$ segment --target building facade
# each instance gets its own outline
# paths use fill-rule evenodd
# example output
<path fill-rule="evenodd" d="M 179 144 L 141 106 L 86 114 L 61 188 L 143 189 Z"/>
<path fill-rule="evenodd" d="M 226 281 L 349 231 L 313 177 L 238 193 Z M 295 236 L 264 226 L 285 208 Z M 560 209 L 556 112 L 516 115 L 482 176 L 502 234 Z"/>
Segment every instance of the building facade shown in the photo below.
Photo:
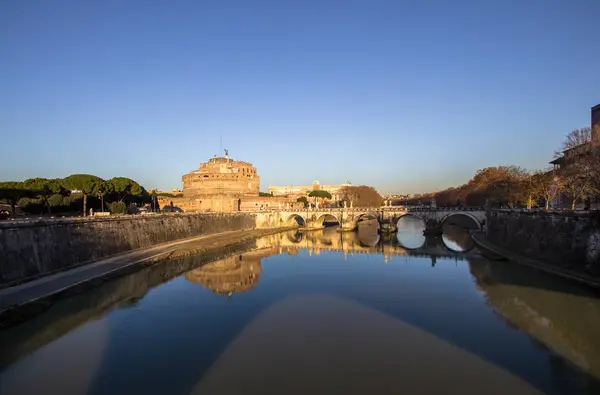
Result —
<path fill-rule="evenodd" d="M 257 169 L 250 163 L 241 161 L 235 161 L 227 156 L 211 158 L 207 163 L 201 163 L 199 169 L 190 172 L 182 177 L 183 189 L 183 198 L 189 198 L 227 196 L 233 197 L 254 196 L 258 196 L 260 179 L 257 173 Z"/>
<path fill-rule="evenodd" d="M 303 207 L 303 203 L 299 203 L 291 196 L 260 196 L 259 190 L 260 186 L 260 178 L 256 169 L 251 163 L 233 160 L 227 155 L 223 157 L 215 157 L 200 165 L 198 169 L 182 176 L 183 191 L 181 198 L 172 193 L 168 196 L 159 196 L 157 200 L 161 208 L 165 211 L 186 211 L 225 212 L 269 210 L 287 208 Z"/>
<path fill-rule="evenodd" d="M 589 155 L 592 146 L 590 142 L 576 146 L 564 151 L 561 156 L 550 162 L 553 166 L 555 170 L 563 170 L 568 169 L 570 165 L 576 163 L 578 159 L 585 155 Z M 591 108 L 591 116 L 592 144 L 600 143 L 600 104 Z M 587 197 L 587 201 L 577 203 L 575 207 L 579 209 L 583 208 L 600 209 L 600 196 L 595 194 Z M 565 194 L 559 193 L 556 198 L 552 201 L 551 205 L 555 208 L 571 208 L 571 201 Z"/>
<path fill-rule="evenodd" d="M 596 132 L 596 136 L 595 136 L 599 141 L 600 139 L 600 135 L 597 134 L 600 133 L 600 104 L 598 104 L 591 109 L 591 122 L 592 128 L 593 130 L 596 126 L 597 127 Z"/>

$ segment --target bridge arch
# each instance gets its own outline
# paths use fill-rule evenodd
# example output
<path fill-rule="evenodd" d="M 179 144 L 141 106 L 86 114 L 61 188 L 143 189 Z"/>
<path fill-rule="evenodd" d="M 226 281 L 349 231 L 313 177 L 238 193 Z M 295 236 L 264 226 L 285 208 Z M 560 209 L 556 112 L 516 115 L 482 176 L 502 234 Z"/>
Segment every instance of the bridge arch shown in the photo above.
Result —
<path fill-rule="evenodd" d="M 482 227 L 481 222 L 476 216 L 469 212 L 463 211 L 458 211 L 456 212 L 452 212 L 447 214 L 441 218 L 439 222 L 440 226 L 443 226 L 445 222 L 449 220 L 450 218 L 460 216 L 469 218 L 471 221 L 475 226 L 476 230 L 481 230 Z"/>
<path fill-rule="evenodd" d="M 305 218 L 301 216 L 302 215 L 295 213 L 293 213 L 289 215 L 285 221 L 286 226 L 293 226 L 297 225 L 300 226 L 305 226 L 306 222 Z"/>
<path fill-rule="evenodd" d="M 338 222 L 336 223 L 340 224 L 338 217 L 331 213 L 324 213 L 319 216 L 315 221 L 315 225 L 318 226 L 323 226 L 325 221 Z"/>
<path fill-rule="evenodd" d="M 422 216 L 415 213 L 407 212 L 406 213 L 393 217 L 392 221 L 393 221 L 397 228 L 401 219 L 406 217 L 409 218 L 415 218 L 419 220 L 423 223 L 424 227 L 426 224 L 426 219 Z"/>

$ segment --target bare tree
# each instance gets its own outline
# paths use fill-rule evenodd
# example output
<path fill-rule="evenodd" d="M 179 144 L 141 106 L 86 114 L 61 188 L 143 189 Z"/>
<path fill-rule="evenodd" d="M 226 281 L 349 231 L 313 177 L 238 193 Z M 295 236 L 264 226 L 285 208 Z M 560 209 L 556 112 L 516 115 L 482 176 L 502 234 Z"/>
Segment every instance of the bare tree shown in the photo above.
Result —
<path fill-rule="evenodd" d="M 382 203 L 382 198 L 378 192 L 372 187 L 362 185 L 358 186 L 348 186 L 344 187 L 340 190 L 340 194 L 342 197 L 342 201 L 352 202 L 352 204 L 356 206 L 367 207 L 380 207 Z"/>
<path fill-rule="evenodd" d="M 569 150 L 592 142 L 593 133 L 591 127 L 584 127 L 579 129 L 575 129 L 568 134 L 563 142 L 560 150 L 555 152 L 555 157 L 559 157 L 563 156 L 564 152 Z"/>
<path fill-rule="evenodd" d="M 527 208 L 531 209 L 533 205 L 538 199 L 543 198 L 544 186 L 546 183 L 547 174 L 546 176 L 547 171 L 538 171 L 540 170 L 534 172 L 529 178 L 526 183 L 525 187 L 527 194 Z"/>
<path fill-rule="evenodd" d="M 550 202 L 555 199 L 562 188 L 562 181 L 558 174 L 558 172 L 554 170 L 548 170 L 546 171 L 537 171 L 532 177 L 530 189 L 532 194 L 538 194 L 539 197 L 544 198 L 546 211 L 550 208 Z"/>
<path fill-rule="evenodd" d="M 594 129 L 587 127 L 576 129 L 567 135 L 562 145 L 562 156 L 559 152 L 558 155 L 563 157 L 563 162 L 561 172 L 565 182 L 566 192 L 571 198 L 576 200 L 584 197 L 589 193 L 600 194 L 600 126 L 596 125 Z"/>
<path fill-rule="evenodd" d="M 592 140 L 590 146 L 590 153 L 587 162 L 589 169 L 588 177 L 590 178 L 590 186 L 591 192 L 600 195 L 600 125 L 595 125 L 595 126 L 592 132 Z"/>
<path fill-rule="evenodd" d="M 589 168 L 587 168 L 587 163 L 584 164 L 580 163 L 574 163 L 560 172 L 560 176 L 563 181 L 561 186 L 561 190 L 571 201 L 571 209 L 574 210 L 578 201 L 585 198 L 592 190 L 591 186 L 592 182 L 591 178 L 589 175 Z"/>

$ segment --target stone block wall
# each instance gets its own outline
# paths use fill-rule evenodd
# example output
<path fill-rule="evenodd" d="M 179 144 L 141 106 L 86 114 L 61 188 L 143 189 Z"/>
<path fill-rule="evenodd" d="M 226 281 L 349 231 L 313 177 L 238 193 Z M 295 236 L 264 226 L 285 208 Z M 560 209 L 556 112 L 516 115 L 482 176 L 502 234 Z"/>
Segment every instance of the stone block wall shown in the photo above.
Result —
<path fill-rule="evenodd" d="M 237 214 L 172 214 L 116 217 L 88 219 L 43 220 L 30 223 L 0 223 L 0 284 L 4 284 L 46 274 L 70 267 L 121 253 L 183 238 L 212 234 L 229 231 L 252 229 L 256 227 L 255 215 L 239 213 Z"/>
<path fill-rule="evenodd" d="M 527 212 L 505 211 L 492 211 L 488 223 L 487 237 L 491 242 L 527 256 L 558 265 L 588 272 L 600 275 L 600 212 L 583 214 L 569 213 Z"/>

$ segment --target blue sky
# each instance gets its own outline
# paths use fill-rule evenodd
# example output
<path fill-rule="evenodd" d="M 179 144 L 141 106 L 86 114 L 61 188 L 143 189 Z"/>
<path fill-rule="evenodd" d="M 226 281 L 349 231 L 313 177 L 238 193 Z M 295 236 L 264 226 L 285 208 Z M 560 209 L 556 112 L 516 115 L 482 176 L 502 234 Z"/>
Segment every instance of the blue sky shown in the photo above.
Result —
<path fill-rule="evenodd" d="M 600 102 L 600 55 L 596 22 L 600 19 L 600 0 L 410 1 L 247 0 L 186 1 L 3 1 L 0 6 L 0 131 L 4 147 L 0 162 L 0 180 L 20 180 L 34 176 L 61 177 L 74 173 L 92 173 L 102 177 L 125 176 L 136 179 L 147 188 L 171 189 L 181 186 L 181 176 L 221 151 L 220 139 L 233 158 L 252 162 L 259 170 L 262 191 L 270 185 L 350 182 L 373 185 L 383 192 L 425 192 L 465 182 L 478 168 L 513 163 L 529 168 L 544 168 L 570 129 L 590 125 L 590 107 Z"/>

